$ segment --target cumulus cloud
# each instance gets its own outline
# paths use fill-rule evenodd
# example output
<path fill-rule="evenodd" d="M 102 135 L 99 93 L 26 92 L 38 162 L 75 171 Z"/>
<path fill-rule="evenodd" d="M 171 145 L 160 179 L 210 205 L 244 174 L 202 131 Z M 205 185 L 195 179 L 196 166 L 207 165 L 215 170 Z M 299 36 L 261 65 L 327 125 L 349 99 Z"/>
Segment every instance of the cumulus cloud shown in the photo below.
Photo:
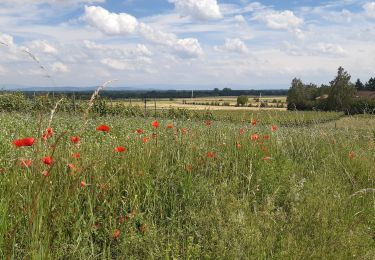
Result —
<path fill-rule="evenodd" d="M 51 66 L 53 72 L 60 73 L 65 73 L 69 71 L 69 69 L 66 65 L 61 62 L 56 62 L 52 64 L 52 68 Z"/>
<path fill-rule="evenodd" d="M 369 2 L 365 4 L 364 3 L 363 8 L 367 17 L 371 18 L 375 18 L 375 2 Z"/>
<path fill-rule="evenodd" d="M 233 38 L 235 39 L 226 39 L 224 45 L 222 46 L 215 46 L 215 49 L 221 51 L 225 51 L 241 53 L 248 53 L 249 51 L 246 45 L 242 40 L 238 38 Z"/>
<path fill-rule="evenodd" d="M 123 61 L 122 60 L 107 58 L 101 60 L 101 63 L 113 69 L 120 70 L 126 70 L 131 68 L 130 66 Z"/>
<path fill-rule="evenodd" d="M 342 46 L 338 44 L 334 44 L 330 43 L 319 42 L 314 49 L 319 53 L 339 57 L 345 56 L 346 52 Z"/>
<path fill-rule="evenodd" d="M 139 22 L 136 18 L 125 13 L 115 14 L 117 13 L 112 13 L 101 7 L 92 6 L 88 7 L 86 5 L 83 18 L 87 23 L 106 34 L 111 35 L 133 34 L 137 33 L 148 41 L 171 48 L 182 57 L 192 58 L 199 57 L 203 52 L 198 40 L 194 38 L 179 39 L 174 33 L 167 33 L 157 29 L 147 24 Z"/>
<path fill-rule="evenodd" d="M 36 40 L 34 41 L 33 41 L 27 46 L 31 49 L 35 51 L 39 51 L 48 54 L 56 54 L 58 53 L 57 49 L 48 42 L 49 41 L 43 40 Z"/>
<path fill-rule="evenodd" d="M 8 46 L 13 46 L 14 44 L 14 42 L 13 37 L 7 34 L 4 34 L 0 33 L 0 43 Z"/>
<path fill-rule="evenodd" d="M 83 17 L 86 22 L 92 26 L 97 28 L 107 34 L 131 34 L 135 32 L 139 23 L 135 17 L 125 13 L 115 14 L 117 13 L 111 13 L 105 9 L 101 7 L 97 6 L 85 6 L 85 13 Z"/>
<path fill-rule="evenodd" d="M 267 27 L 268 27 L 272 29 L 290 29 L 297 28 L 303 24 L 303 19 L 296 16 L 293 12 L 289 10 L 281 11 L 281 12 L 273 10 L 268 10 L 266 11 L 257 13 L 253 17 L 254 20 L 262 21 L 262 22 L 266 23 Z"/>
<path fill-rule="evenodd" d="M 169 2 L 174 4 L 176 9 L 181 15 L 188 16 L 195 18 L 199 20 L 213 20 L 222 18 L 223 16 L 220 10 L 220 8 L 217 2 L 217 0 L 169 0 Z"/>

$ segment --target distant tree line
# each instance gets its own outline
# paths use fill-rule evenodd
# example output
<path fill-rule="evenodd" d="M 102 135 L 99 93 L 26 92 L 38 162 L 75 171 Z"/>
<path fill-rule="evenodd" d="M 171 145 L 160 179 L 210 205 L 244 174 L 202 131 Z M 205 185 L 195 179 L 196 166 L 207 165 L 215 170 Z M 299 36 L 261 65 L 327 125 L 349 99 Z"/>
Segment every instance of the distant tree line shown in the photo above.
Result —
<path fill-rule="evenodd" d="M 354 85 L 351 81 L 351 75 L 341 67 L 339 67 L 336 77 L 328 84 L 323 84 L 319 87 L 315 84 L 312 83 L 308 84 L 304 84 L 300 79 L 294 78 L 292 81 L 291 86 L 288 92 L 287 101 L 289 110 L 312 110 L 335 111 L 342 111 L 348 114 L 367 113 L 375 113 L 375 100 L 370 98 L 356 96 L 357 92 L 362 90 L 375 91 L 375 78 L 371 78 L 365 85 L 358 79 Z"/>
<path fill-rule="evenodd" d="M 148 90 L 141 90 L 137 91 L 133 90 L 108 90 L 102 91 L 100 95 L 107 98 L 115 100 L 116 99 L 127 99 L 132 98 L 137 99 L 141 99 L 148 98 L 146 99 L 161 98 L 191 98 L 192 96 L 197 98 L 201 97 L 216 96 L 231 96 L 235 97 L 243 95 L 252 96 L 259 96 L 260 94 L 263 96 L 286 96 L 289 91 L 284 89 L 274 90 L 233 90 L 230 88 L 225 88 L 221 90 L 216 88 L 212 90 L 194 90 L 194 92 L 186 90 Z M 93 91 L 57 91 L 52 94 L 58 96 L 73 97 L 73 96 L 77 99 L 88 100 L 91 96 Z M 33 96 L 43 96 L 47 94 L 52 95 L 51 91 L 19 91 L 29 98 L 33 98 Z"/>

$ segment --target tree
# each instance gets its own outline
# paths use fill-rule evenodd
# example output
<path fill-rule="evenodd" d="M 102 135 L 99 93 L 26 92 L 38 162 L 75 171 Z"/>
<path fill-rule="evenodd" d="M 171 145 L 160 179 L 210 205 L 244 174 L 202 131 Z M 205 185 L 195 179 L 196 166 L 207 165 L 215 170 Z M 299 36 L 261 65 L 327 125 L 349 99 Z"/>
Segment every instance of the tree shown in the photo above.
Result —
<path fill-rule="evenodd" d="M 357 79 L 356 83 L 355 84 L 355 88 L 358 90 L 364 90 L 365 89 L 365 85 L 362 83 L 360 79 Z"/>
<path fill-rule="evenodd" d="M 288 109 L 291 110 L 297 109 L 298 110 L 310 110 L 314 107 L 315 103 L 315 98 L 317 94 L 317 86 L 313 84 L 311 84 L 305 85 L 300 79 L 294 78 L 291 83 L 291 87 L 288 92 L 287 101 L 288 105 Z"/>
<path fill-rule="evenodd" d="M 366 83 L 365 88 L 366 90 L 375 91 L 375 78 L 370 78 L 368 82 Z"/>
<path fill-rule="evenodd" d="M 243 106 L 247 104 L 248 102 L 248 96 L 242 95 L 238 97 L 237 100 L 237 105 L 239 106 Z"/>
<path fill-rule="evenodd" d="M 332 81 L 330 83 L 331 88 L 329 94 L 327 101 L 327 105 L 329 110 L 342 111 L 347 111 L 350 107 L 353 97 L 355 93 L 355 89 L 354 84 L 350 83 L 351 76 L 342 67 L 338 67 L 338 72 L 336 78 Z"/>

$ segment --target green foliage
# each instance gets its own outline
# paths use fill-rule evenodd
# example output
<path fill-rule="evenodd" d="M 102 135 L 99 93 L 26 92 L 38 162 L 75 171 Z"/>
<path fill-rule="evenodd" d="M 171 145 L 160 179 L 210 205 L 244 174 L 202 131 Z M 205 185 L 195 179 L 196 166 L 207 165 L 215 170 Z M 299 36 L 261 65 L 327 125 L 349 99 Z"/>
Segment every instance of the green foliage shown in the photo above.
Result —
<path fill-rule="evenodd" d="M 356 84 L 355 82 L 355 86 L 356 90 L 364 90 L 365 89 L 365 85 L 362 83 L 360 79 L 357 79 Z"/>
<path fill-rule="evenodd" d="M 375 78 L 370 78 L 368 82 L 367 82 L 365 86 L 365 90 L 375 91 Z"/>
<path fill-rule="evenodd" d="M 315 98 L 317 93 L 317 89 L 316 85 L 311 84 L 307 85 L 303 84 L 303 83 L 300 79 L 294 78 L 292 81 L 290 90 L 289 90 L 287 98 L 288 108 L 288 110 L 312 110 L 315 105 Z"/>
<path fill-rule="evenodd" d="M 345 111 L 349 110 L 353 98 L 355 93 L 354 85 L 350 82 L 351 76 L 341 67 L 339 67 L 337 75 L 334 80 L 330 82 L 331 89 L 328 97 L 327 102 L 328 109 L 336 111 Z"/>
<path fill-rule="evenodd" d="M 244 106 L 248 103 L 249 99 L 248 96 L 242 95 L 238 97 L 237 100 L 237 106 Z"/>
<path fill-rule="evenodd" d="M 21 93 L 2 93 L 4 94 L 0 94 L 0 111 L 26 111 L 31 108 L 32 105 L 30 101 Z"/>
<path fill-rule="evenodd" d="M 155 130 L 151 125 L 152 119 L 137 118 L 125 119 L 121 116 L 107 116 L 90 119 L 84 132 L 81 116 L 57 114 L 52 124 L 55 134 L 44 143 L 39 139 L 35 146 L 16 149 L 10 142 L 16 138 L 38 135 L 37 128 L 43 130 L 49 119 L 44 118 L 41 126 L 37 117 L 24 113 L 2 113 L 0 134 L 0 256 L 4 259 L 127 259 L 273 259 L 371 259 L 375 258 L 374 224 L 374 192 L 362 190 L 371 187 L 374 174 L 375 148 L 372 130 L 353 131 L 349 129 L 337 129 L 314 124 L 307 127 L 282 127 L 272 133 L 270 125 L 262 125 L 264 121 L 274 124 L 288 117 L 301 122 L 313 117 L 328 118 L 336 113 L 298 112 L 269 113 L 255 113 L 247 117 L 258 119 L 259 125 L 250 127 L 248 122 L 242 123 L 213 122 L 209 127 L 202 120 L 194 122 L 173 120 L 175 129 L 165 128 L 173 119 L 159 120 L 161 126 Z M 41 164 L 41 157 L 52 153 L 51 146 L 55 145 L 54 164 L 47 178 L 41 174 L 48 166 Z M 102 133 L 95 130 L 97 126 L 104 123 L 111 127 L 110 133 Z M 19 164 L 20 159 L 30 159 L 34 161 L 30 168 L 22 168 Z M 114 153 L 114 146 L 125 145 L 128 151 L 123 154 Z M 80 145 L 71 144 L 69 136 L 81 135 Z M 262 139 L 258 142 L 251 141 L 248 136 L 258 133 Z M 121 233 L 118 239 L 113 238 L 113 233 L 117 228 Z M 207 152 L 215 152 L 215 158 L 207 158 Z M 352 151 L 357 155 L 350 160 L 347 154 Z M 76 171 L 67 167 L 67 163 L 74 163 Z M 81 153 L 81 158 L 72 158 L 72 153 Z M 262 135 L 270 135 L 270 140 L 263 140 Z M 88 185 L 81 188 L 80 181 L 85 181 Z M 202 111 L 206 118 L 213 113 Z M 135 133 L 138 128 L 143 129 L 143 134 Z M 141 224 L 146 226 L 145 232 L 140 231 Z M 146 137 L 150 139 L 145 144 L 141 141 Z M 150 138 L 155 132 L 158 138 Z M 239 150 L 236 143 L 242 144 Z M 246 132 L 239 135 L 241 129 Z"/>

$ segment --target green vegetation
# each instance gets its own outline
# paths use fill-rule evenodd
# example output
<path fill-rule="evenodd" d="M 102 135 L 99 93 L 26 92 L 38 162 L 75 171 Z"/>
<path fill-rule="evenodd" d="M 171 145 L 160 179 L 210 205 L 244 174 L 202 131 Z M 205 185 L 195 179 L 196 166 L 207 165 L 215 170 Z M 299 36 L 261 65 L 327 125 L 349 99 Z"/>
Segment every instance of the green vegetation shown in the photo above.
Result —
<path fill-rule="evenodd" d="M 249 100 L 248 96 L 242 95 L 238 97 L 237 100 L 237 106 L 245 106 L 249 101 Z"/>
<path fill-rule="evenodd" d="M 81 116 L 61 113 L 56 115 L 52 122 L 53 133 L 44 143 L 41 139 L 50 119 L 49 115 L 38 116 L 25 113 L 1 113 L 0 137 L 0 257 L 12 259 L 103 259 L 128 258 L 132 259 L 159 258 L 218 258 L 222 259 L 255 258 L 320 258 L 337 259 L 360 258 L 373 259 L 375 255 L 374 187 L 375 135 L 372 128 L 356 129 L 311 123 L 308 127 L 284 127 L 279 125 L 287 115 L 302 123 L 307 117 L 327 119 L 340 113 L 296 112 L 272 113 L 261 111 L 251 115 L 257 124 L 235 120 L 229 122 L 221 121 L 220 115 L 215 115 L 219 121 L 207 121 L 159 120 L 159 128 L 152 127 L 152 119 L 138 117 L 126 119 L 121 116 L 94 116 L 85 123 Z M 36 143 L 30 147 L 16 147 L 11 141 L 25 137 L 36 137 Z M 348 126 L 353 124 L 360 125 L 361 120 L 375 124 L 374 118 L 346 118 Z M 109 124 L 110 132 L 96 131 L 97 125 Z M 53 156 L 53 165 L 45 165 L 41 159 L 46 156 Z M 21 167 L 21 160 L 32 160 L 29 167 Z M 73 136 L 80 136 L 80 142 L 75 144 L 69 139 Z M 123 145 L 127 151 L 120 153 L 114 150 Z"/>
<path fill-rule="evenodd" d="M 375 90 L 373 87 L 375 79 L 371 78 L 365 86 L 359 79 L 355 84 L 351 83 L 351 77 L 341 66 L 334 80 L 331 81 L 329 85 L 323 85 L 319 87 L 312 83 L 307 85 L 303 83 L 300 79 L 293 79 L 290 90 L 289 89 L 287 100 L 289 110 L 312 110 L 335 111 L 341 111 L 347 114 L 372 113 L 375 111 L 375 101 L 368 98 L 360 98 L 355 95 L 357 90 Z"/>

